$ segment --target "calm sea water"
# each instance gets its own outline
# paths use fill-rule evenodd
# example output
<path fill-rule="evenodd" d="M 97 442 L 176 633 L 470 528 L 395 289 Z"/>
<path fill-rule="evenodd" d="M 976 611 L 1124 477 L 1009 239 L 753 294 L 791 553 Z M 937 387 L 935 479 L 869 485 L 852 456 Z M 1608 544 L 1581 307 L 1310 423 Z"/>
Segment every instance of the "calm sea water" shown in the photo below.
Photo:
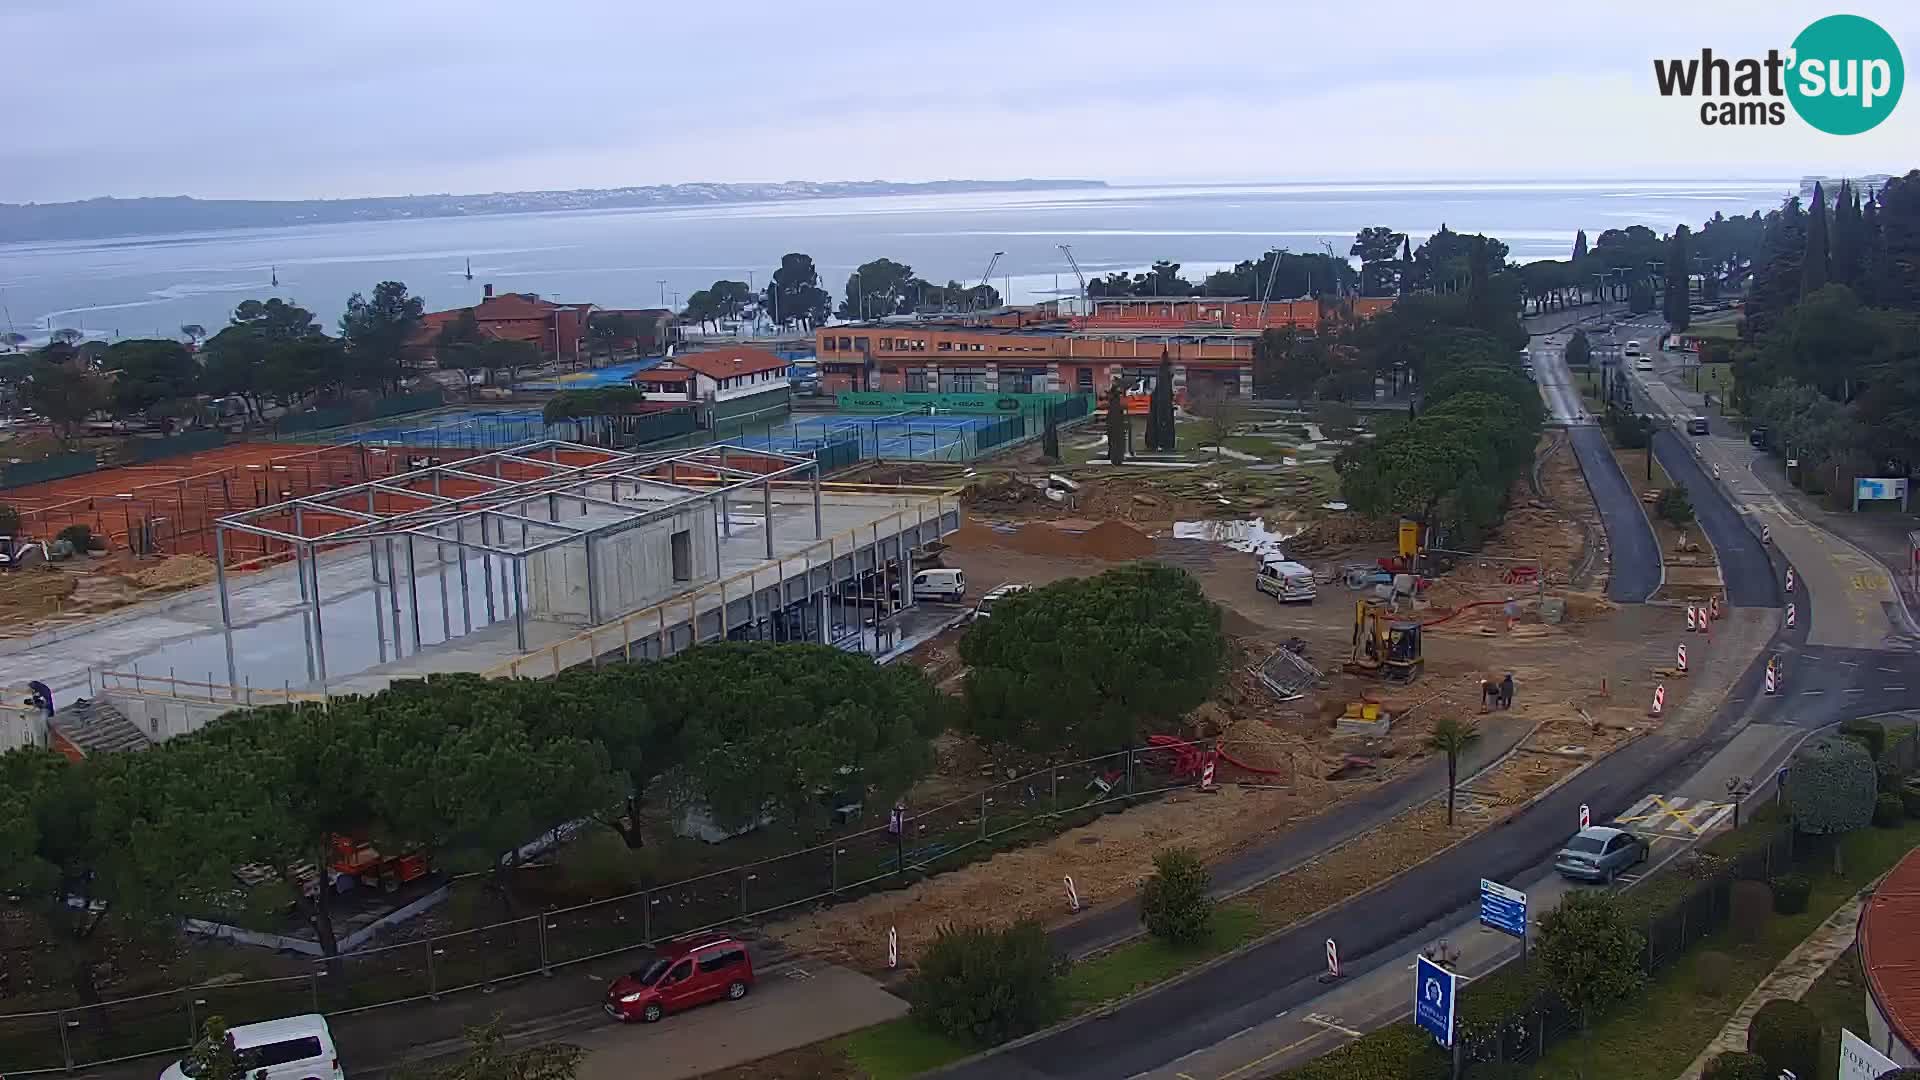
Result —
<path fill-rule="evenodd" d="M 236 303 L 251 297 L 286 296 L 317 312 L 330 330 L 350 293 L 389 279 L 404 281 L 434 309 L 473 303 L 484 285 L 609 306 L 656 306 L 724 277 L 763 283 L 784 252 L 810 253 L 836 297 L 853 267 L 880 256 L 906 262 L 927 279 L 978 281 L 995 251 L 1004 251 L 993 282 L 1019 303 L 1075 288 L 1059 244 L 1068 244 L 1088 275 L 1169 259 L 1183 264 L 1192 278 L 1274 247 L 1345 252 L 1359 228 L 1380 224 L 1424 238 L 1440 225 L 1502 237 L 1519 260 L 1566 257 L 1576 232 L 1644 224 L 1664 233 L 1675 224 L 1771 207 L 1797 187 L 1797 180 L 1291 184 L 866 198 L 639 211 L 569 212 L 255 230 L 0 246 L 0 324 L 41 340 L 51 328 L 77 327 L 96 337 L 173 335 L 184 322 L 218 328 Z"/>

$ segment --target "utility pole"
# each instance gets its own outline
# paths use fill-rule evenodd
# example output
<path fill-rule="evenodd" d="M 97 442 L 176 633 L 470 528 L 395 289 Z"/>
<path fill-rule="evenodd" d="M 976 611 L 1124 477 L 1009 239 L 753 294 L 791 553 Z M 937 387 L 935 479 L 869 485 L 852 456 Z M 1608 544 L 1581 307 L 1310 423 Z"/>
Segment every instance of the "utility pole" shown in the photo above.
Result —
<path fill-rule="evenodd" d="M 667 279 L 657 279 L 657 283 L 660 291 L 659 299 L 662 307 L 666 307 L 666 289 Z"/>

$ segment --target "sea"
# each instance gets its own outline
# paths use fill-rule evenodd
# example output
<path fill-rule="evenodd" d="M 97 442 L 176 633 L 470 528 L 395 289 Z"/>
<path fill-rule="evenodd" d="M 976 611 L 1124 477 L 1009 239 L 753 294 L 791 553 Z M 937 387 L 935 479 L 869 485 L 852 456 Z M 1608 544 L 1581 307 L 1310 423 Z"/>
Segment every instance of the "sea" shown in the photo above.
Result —
<path fill-rule="evenodd" d="M 607 211 L 569 211 L 255 229 L 0 245 L 0 327 L 42 342 L 53 329 L 74 327 L 93 339 L 176 336 L 184 323 L 217 330 L 241 300 L 280 296 L 313 310 L 330 332 L 350 295 L 388 279 L 402 281 L 433 310 L 472 304 L 486 287 L 608 307 L 679 306 L 690 293 L 723 278 L 763 284 L 786 252 L 808 253 L 836 298 L 858 264 L 883 257 L 907 264 L 927 280 L 978 283 L 991 265 L 994 286 L 1016 304 L 1075 294 L 1079 288 L 1063 245 L 1088 277 L 1170 260 L 1191 280 L 1273 248 L 1345 254 L 1359 229 L 1380 224 L 1422 239 L 1441 226 L 1500 237 L 1519 261 L 1567 257 L 1576 235 L 1641 224 L 1665 233 L 1677 224 L 1771 208 L 1800 187 L 1799 178 L 1772 180 L 1540 181 L 1237 184 L 847 198 Z"/>

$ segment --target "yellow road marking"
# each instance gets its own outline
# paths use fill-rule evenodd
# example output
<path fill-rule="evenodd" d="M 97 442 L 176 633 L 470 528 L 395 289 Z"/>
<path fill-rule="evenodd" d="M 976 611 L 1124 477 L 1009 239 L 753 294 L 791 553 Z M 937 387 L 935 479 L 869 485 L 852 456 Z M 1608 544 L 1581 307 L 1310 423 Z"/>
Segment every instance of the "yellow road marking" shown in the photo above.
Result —
<path fill-rule="evenodd" d="M 1723 808 L 1724 804 L 1705 802 L 1683 809 L 1674 809 L 1658 795 L 1648 796 L 1666 815 L 1673 818 L 1697 836 L 1703 835 L 1703 830 L 1692 823 L 1692 816 L 1704 810 L 1717 811 Z"/>
<path fill-rule="evenodd" d="M 1229 1072 L 1221 1074 L 1216 1080 L 1229 1080 L 1257 1068 L 1274 1059 L 1304 1046 L 1308 1043 L 1329 1033 L 1327 1029 L 1323 1029 L 1251 1061 Z"/>

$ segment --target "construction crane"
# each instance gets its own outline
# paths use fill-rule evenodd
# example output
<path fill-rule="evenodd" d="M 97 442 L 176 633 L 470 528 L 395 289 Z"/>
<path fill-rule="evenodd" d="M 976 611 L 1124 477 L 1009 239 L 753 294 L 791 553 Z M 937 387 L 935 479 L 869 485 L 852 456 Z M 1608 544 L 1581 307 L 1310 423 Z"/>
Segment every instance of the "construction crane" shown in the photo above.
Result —
<path fill-rule="evenodd" d="M 1057 245 L 1069 263 L 1079 283 L 1080 289 L 1080 310 L 1076 313 L 1082 316 L 1090 315 L 1090 301 L 1088 283 L 1072 252 L 1070 245 L 1064 244 Z"/>
<path fill-rule="evenodd" d="M 980 286 L 976 287 L 975 298 L 983 298 L 990 282 L 993 272 L 1005 251 L 995 251 L 983 275 Z M 969 308 L 973 307 L 974 303 L 970 301 Z"/>
<path fill-rule="evenodd" d="M 1270 249 L 1268 253 L 1273 259 L 1268 278 L 1263 290 L 1257 326 L 1258 331 L 1264 332 L 1267 326 L 1267 313 L 1279 266 L 1280 249 Z"/>

